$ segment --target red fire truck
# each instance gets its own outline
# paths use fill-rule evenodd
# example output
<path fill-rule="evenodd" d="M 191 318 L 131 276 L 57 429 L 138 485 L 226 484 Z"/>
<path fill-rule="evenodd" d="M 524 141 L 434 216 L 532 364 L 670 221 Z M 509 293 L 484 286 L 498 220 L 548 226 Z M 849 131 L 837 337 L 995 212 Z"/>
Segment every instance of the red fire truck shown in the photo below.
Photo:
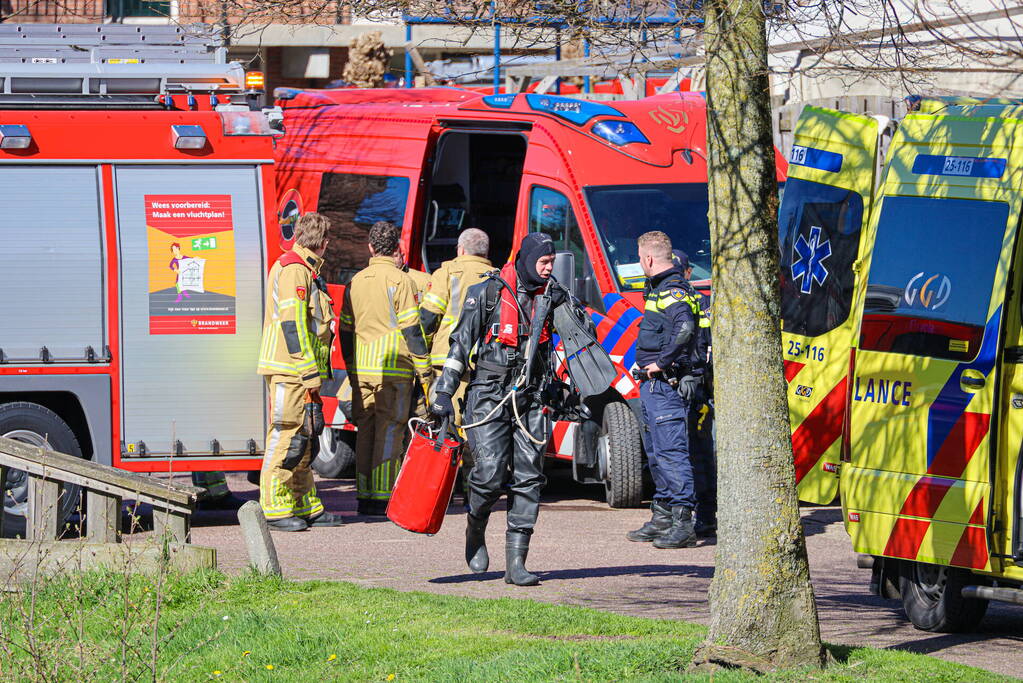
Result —
<path fill-rule="evenodd" d="M 699 93 L 677 92 L 639 100 L 602 103 L 536 93 L 482 95 L 454 88 L 306 91 L 279 88 L 275 94 L 284 113 L 286 133 L 278 148 L 277 163 L 281 240 L 291 240 L 291 217 L 315 209 L 331 218 L 335 228 L 323 273 L 333 286 L 341 285 L 367 263 L 366 234 L 373 221 L 388 220 L 404 227 L 402 247 L 412 267 L 430 271 L 454 256 L 457 236 L 462 228 L 478 226 L 490 233 L 492 262 L 504 263 L 523 234 L 537 230 L 551 235 L 559 249 L 557 274 L 589 307 L 602 343 L 619 366 L 620 375 L 608 392 L 590 405 L 595 419 L 582 424 L 557 423 L 548 454 L 571 462 L 578 482 L 604 484 L 611 507 L 638 505 L 642 499 L 643 459 L 638 419 L 638 387 L 629 375 L 641 311 L 644 277 L 638 261 L 636 237 L 650 229 L 661 229 L 690 256 L 698 286 L 708 287 L 710 272 L 706 153 L 706 104 Z M 351 457 L 351 426 L 336 405 L 351 397 L 339 354 L 334 353 L 335 381 L 324 388 L 327 415 L 333 429 L 326 430 L 321 456 L 341 462 Z M 784 180 L 785 161 L 778 158 L 778 180 Z"/>
<path fill-rule="evenodd" d="M 176 27 L 0 24 L 0 203 L 4 208 L 0 272 L 0 434 L 132 471 L 149 472 L 259 469 L 265 424 L 262 384 L 255 370 L 262 318 L 263 278 L 267 269 L 265 233 L 275 231 L 272 115 L 261 111 L 241 65 L 226 62 L 226 53 L 209 30 Z M 3 493 L 9 523 L 26 514 L 26 483 L 20 473 L 9 473 Z M 70 512 L 78 496 L 66 490 L 63 505 Z"/>

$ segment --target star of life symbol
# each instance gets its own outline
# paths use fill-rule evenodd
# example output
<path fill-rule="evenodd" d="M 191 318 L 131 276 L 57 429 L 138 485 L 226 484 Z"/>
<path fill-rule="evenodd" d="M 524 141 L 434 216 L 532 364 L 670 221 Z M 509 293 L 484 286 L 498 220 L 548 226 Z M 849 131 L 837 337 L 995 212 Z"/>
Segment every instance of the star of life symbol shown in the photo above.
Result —
<path fill-rule="evenodd" d="M 830 257 L 832 252 L 829 239 L 821 240 L 822 229 L 816 225 L 810 229 L 809 241 L 801 234 L 793 246 L 793 250 L 795 258 L 791 266 L 791 272 L 793 280 L 802 280 L 800 284 L 800 293 L 807 294 L 811 293 L 812 283 L 815 279 L 819 285 L 823 285 L 830 273 L 822 262 Z"/>

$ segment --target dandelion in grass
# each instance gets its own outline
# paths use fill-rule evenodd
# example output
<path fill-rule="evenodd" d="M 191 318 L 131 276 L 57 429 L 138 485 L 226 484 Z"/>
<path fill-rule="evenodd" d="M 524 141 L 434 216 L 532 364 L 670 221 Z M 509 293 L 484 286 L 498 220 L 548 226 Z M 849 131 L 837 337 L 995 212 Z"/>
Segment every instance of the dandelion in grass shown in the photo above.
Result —
<path fill-rule="evenodd" d="M 392 673 L 387 676 L 387 681 L 391 681 L 395 680 L 396 676 L 394 673 Z"/>
<path fill-rule="evenodd" d="M 243 651 L 242 656 L 245 657 L 249 656 L 251 653 L 250 651 L 246 650 L 247 651 Z"/>
<path fill-rule="evenodd" d="M 274 665 L 272 664 L 267 664 L 266 667 L 267 670 L 272 670 L 274 669 Z"/>
<path fill-rule="evenodd" d="M 327 659 L 328 662 L 333 661 L 334 661 L 337 659 L 337 655 L 335 654 L 330 654 Z"/>

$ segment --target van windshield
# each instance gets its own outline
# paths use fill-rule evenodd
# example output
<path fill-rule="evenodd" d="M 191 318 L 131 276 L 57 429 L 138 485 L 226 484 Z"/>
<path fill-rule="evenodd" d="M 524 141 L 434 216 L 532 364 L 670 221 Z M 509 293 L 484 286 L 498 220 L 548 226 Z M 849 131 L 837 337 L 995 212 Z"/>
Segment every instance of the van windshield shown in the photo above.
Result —
<path fill-rule="evenodd" d="M 659 184 L 592 186 L 585 188 L 585 195 L 610 266 L 617 278 L 621 291 L 642 291 L 646 280 L 639 263 L 637 238 L 644 233 L 653 230 L 660 230 L 668 234 L 674 248 L 685 251 L 693 267 L 692 280 L 710 279 L 711 267 L 707 185 L 703 183 L 665 183 Z"/>
<path fill-rule="evenodd" d="M 868 278 L 860 345 L 862 349 L 902 353 L 965 361 L 975 356 L 982 340 L 1008 216 L 1008 205 L 1000 202 L 926 197 L 886 197 L 882 204 Z"/>

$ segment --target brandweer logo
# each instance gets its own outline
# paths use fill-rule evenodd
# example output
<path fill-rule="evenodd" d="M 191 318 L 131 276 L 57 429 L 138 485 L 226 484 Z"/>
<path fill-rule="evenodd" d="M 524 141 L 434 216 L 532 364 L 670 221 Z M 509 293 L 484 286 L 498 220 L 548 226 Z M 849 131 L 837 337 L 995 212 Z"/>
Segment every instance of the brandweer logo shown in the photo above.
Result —
<path fill-rule="evenodd" d="M 928 310 L 936 310 L 946 303 L 950 296 L 952 287 L 949 278 L 939 273 L 929 276 L 918 289 L 917 285 L 924 276 L 925 272 L 919 272 L 910 279 L 905 289 L 904 298 L 907 304 L 911 306 L 918 300 L 921 306 Z"/>

